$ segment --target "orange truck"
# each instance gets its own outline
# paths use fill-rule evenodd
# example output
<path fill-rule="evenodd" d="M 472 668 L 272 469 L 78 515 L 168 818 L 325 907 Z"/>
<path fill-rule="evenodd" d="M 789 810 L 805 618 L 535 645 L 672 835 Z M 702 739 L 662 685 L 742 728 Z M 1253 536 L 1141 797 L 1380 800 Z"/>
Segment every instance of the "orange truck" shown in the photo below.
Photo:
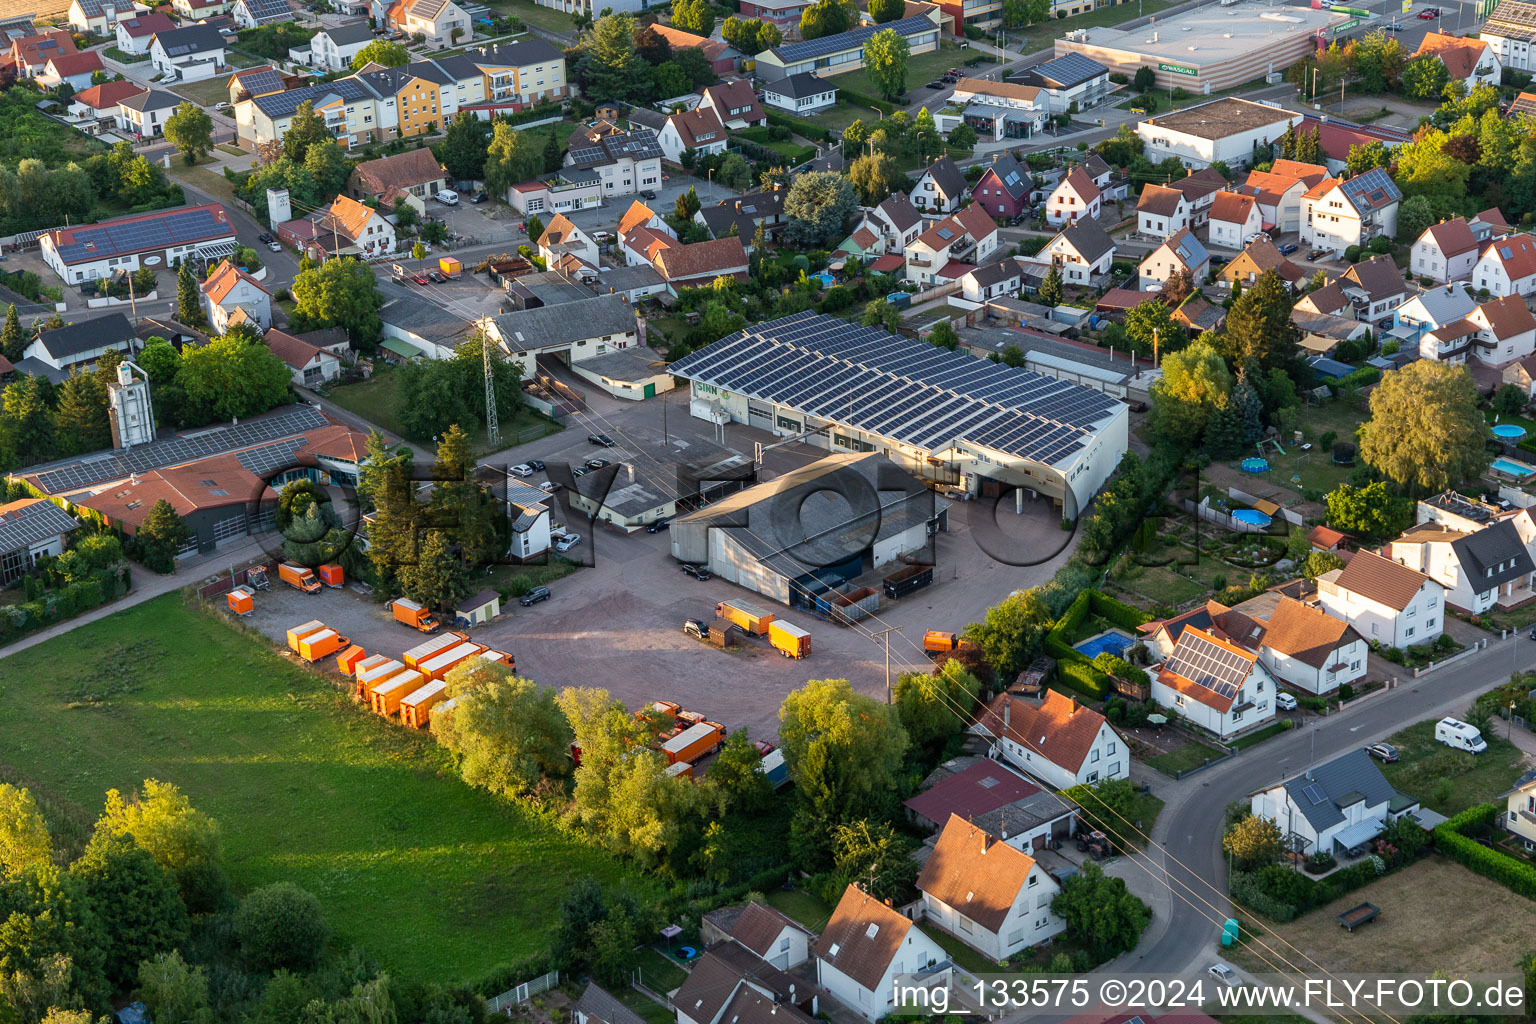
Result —
<path fill-rule="evenodd" d="M 350 646 L 350 640 L 333 629 L 327 628 L 300 638 L 297 650 L 298 656 L 312 664 L 322 658 L 338 652 Z"/>
<path fill-rule="evenodd" d="M 685 778 L 690 780 L 694 778 L 694 769 L 692 764 L 680 761 L 669 765 L 666 771 L 666 775 L 670 778 Z"/>
<path fill-rule="evenodd" d="M 442 679 L 457 665 L 484 652 L 488 648 L 477 643 L 466 641 L 437 654 L 426 660 L 418 663 L 417 669 L 430 679 Z"/>
<path fill-rule="evenodd" d="M 444 256 L 439 259 L 438 264 L 438 268 L 441 273 L 450 278 L 457 278 L 462 272 L 462 264 L 459 259 L 449 256 Z"/>
<path fill-rule="evenodd" d="M 436 633 L 441 627 L 441 623 L 434 617 L 430 610 L 418 603 L 402 597 L 391 601 L 392 612 L 396 621 L 428 634 Z"/>
<path fill-rule="evenodd" d="M 711 722 L 702 722 L 685 730 L 664 742 L 662 749 L 669 765 L 686 762 L 691 764 L 719 748 L 726 736 L 725 726 Z"/>
<path fill-rule="evenodd" d="M 769 625 L 774 619 L 774 614 L 740 600 L 730 600 L 717 603 L 716 616 L 727 620 L 740 628 L 745 632 L 754 635 L 762 635 L 768 632 Z"/>
<path fill-rule="evenodd" d="M 354 663 L 350 673 L 356 682 L 356 699 L 365 701 L 367 692 L 367 686 L 364 681 L 365 674 L 372 670 L 388 664 L 391 659 L 387 655 L 374 654 Z"/>
<path fill-rule="evenodd" d="M 418 689 L 427 681 L 419 671 L 404 669 L 375 683 L 370 690 L 370 703 L 374 712 L 385 717 L 392 716 L 398 711 L 403 698 Z"/>
<path fill-rule="evenodd" d="M 318 593 L 321 589 L 321 584 L 312 571 L 307 568 L 289 563 L 280 563 L 278 567 L 279 578 L 283 582 L 305 593 Z"/>
<path fill-rule="evenodd" d="M 407 667 L 417 668 L 420 663 L 445 650 L 469 639 L 466 634 L 454 631 L 448 631 L 405 651 L 401 659 Z"/>
<path fill-rule="evenodd" d="M 786 657 L 800 659 L 808 656 L 811 652 L 811 634 L 807 630 L 788 622 L 776 619 L 769 624 L 769 638 L 773 647 L 777 649 Z"/>
<path fill-rule="evenodd" d="M 316 619 L 288 629 L 286 633 L 287 644 L 290 649 L 297 652 L 299 648 L 299 641 L 304 637 L 317 632 L 326 628 L 323 621 Z"/>
<path fill-rule="evenodd" d="M 319 565 L 317 572 L 319 578 L 324 586 L 332 588 L 341 588 L 344 584 L 344 571 L 341 565 L 333 563 Z"/>
<path fill-rule="evenodd" d="M 435 706 L 447 698 L 446 688 L 447 684 L 441 680 L 434 680 L 418 688 L 402 699 L 399 710 L 402 724 L 412 728 L 423 728 L 427 726 L 431 712 Z"/>

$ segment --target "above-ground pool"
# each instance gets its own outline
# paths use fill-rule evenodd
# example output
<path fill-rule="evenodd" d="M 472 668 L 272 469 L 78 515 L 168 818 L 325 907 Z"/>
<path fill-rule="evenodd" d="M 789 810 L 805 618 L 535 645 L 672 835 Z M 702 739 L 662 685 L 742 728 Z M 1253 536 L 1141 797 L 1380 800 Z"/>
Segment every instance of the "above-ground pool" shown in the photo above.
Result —
<path fill-rule="evenodd" d="M 1260 457 L 1249 457 L 1243 459 L 1240 465 L 1243 471 L 1251 473 L 1260 473 L 1268 471 L 1270 467 L 1267 459 Z"/>
<path fill-rule="evenodd" d="M 1536 467 L 1505 457 L 1501 457 L 1493 460 L 1491 468 L 1512 477 L 1523 478 L 1536 474 Z"/>
<path fill-rule="evenodd" d="M 1238 509 L 1231 513 L 1232 518 L 1238 521 L 1252 526 L 1263 527 L 1269 526 L 1272 520 L 1270 516 L 1255 509 Z"/>
<path fill-rule="evenodd" d="M 1074 649 L 1091 659 L 1095 658 L 1098 654 L 1106 652 L 1116 656 L 1122 656 L 1124 649 L 1134 643 L 1134 638 L 1123 632 L 1111 630 L 1090 638 L 1074 646 Z"/>
<path fill-rule="evenodd" d="M 1495 424 L 1491 429 L 1494 436 L 1506 441 L 1514 441 L 1523 438 L 1527 432 L 1524 428 L 1516 424 Z"/>

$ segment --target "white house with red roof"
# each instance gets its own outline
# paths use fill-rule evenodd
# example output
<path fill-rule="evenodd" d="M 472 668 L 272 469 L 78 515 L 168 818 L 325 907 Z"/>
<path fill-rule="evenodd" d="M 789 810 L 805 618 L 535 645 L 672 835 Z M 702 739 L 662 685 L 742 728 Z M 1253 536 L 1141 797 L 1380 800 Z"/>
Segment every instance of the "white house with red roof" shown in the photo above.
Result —
<path fill-rule="evenodd" d="M 265 330 L 272 326 L 271 294 L 255 277 L 238 267 L 228 259 L 224 259 L 209 275 L 200 287 L 204 310 L 214 334 L 226 333 L 230 318 L 240 309 L 245 309 L 245 318 Z"/>
<path fill-rule="evenodd" d="M 36 78 L 37 83 L 48 88 L 54 88 L 66 82 L 76 91 L 90 87 L 93 74 L 105 71 L 100 56 L 94 51 L 85 51 L 76 53 L 51 57 Z"/>
<path fill-rule="evenodd" d="M 1484 245 L 1472 272 L 1473 287 L 1487 290 L 1492 296 L 1528 295 L 1536 291 L 1536 240 L 1526 233 L 1497 239 Z"/>
<path fill-rule="evenodd" d="M 981 263 L 995 250 L 999 236 L 996 224 L 981 206 L 973 204 L 931 227 L 906 247 L 904 255 L 907 269 L 907 279 L 924 285 L 941 280 L 957 280 L 973 267 Z"/>
<path fill-rule="evenodd" d="M 907 918 L 887 904 L 850 883 L 812 949 L 816 965 L 816 980 L 824 991 L 869 1022 L 887 1016 L 895 1007 L 895 977 L 926 970 L 929 966 L 950 960 L 946 951 Z M 936 985 L 946 982 L 945 972 L 931 976 Z"/>
<path fill-rule="evenodd" d="M 1144 188 L 1138 200 L 1137 207 L 1138 234 L 1161 240 L 1191 226 L 1191 208 L 1183 192 L 1177 189 L 1149 183 Z"/>
<path fill-rule="evenodd" d="M 67 113 L 70 118 L 78 120 L 106 120 L 115 118 L 120 101 L 149 91 L 142 86 L 126 80 L 122 80 L 89 87 L 76 93 L 71 99 Z"/>
<path fill-rule="evenodd" d="M 280 358 L 290 370 L 294 386 L 313 387 L 336 378 L 340 372 L 340 361 L 334 354 L 298 337 L 279 330 L 268 330 L 263 339 L 270 350 Z"/>
<path fill-rule="evenodd" d="M 699 156 L 707 156 L 724 152 L 728 139 L 728 132 L 715 110 L 701 105 L 693 110 L 675 113 L 669 116 L 658 136 L 662 151 L 670 161 L 679 162 L 684 152 L 692 150 Z"/>
<path fill-rule="evenodd" d="M 1524 299 L 1518 296 L 1508 296 L 1483 302 L 1465 318 L 1477 329 L 1473 342 L 1473 353 L 1485 364 L 1501 367 L 1536 353 L 1536 320 Z"/>
<path fill-rule="evenodd" d="M 137 56 L 148 54 L 150 43 L 156 33 L 169 31 L 175 28 L 175 24 L 165 13 L 156 12 L 118 20 L 115 27 L 118 49 L 128 54 Z"/>
<path fill-rule="evenodd" d="M 1479 252 L 1478 242 L 1465 218 L 1458 217 L 1429 226 L 1412 245 L 1410 265 L 1415 275 L 1428 278 L 1438 283 L 1447 283 L 1471 277 Z"/>
<path fill-rule="evenodd" d="M 1250 239 L 1261 232 L 1263 219 L 1257 198 L 1240 192 L 1223 191 L 1217 193 L 1210 214 L 1208 239 L 1210 244 L 1236 249 L 1244 248 Z"/>
<path fill-rule="evenodd" d="M 1314 186 L 1330 176 L 1325 166 L 1277 159 L 1269 171 L 1251 171 L 1238 190 L 1257 199 L 1261 214 L 1261 230 L 1277 229 L 1281 232 L 1298 231 L 1300 222 L 1302 197 Z"/>
<path fill-rule="evenodd" d="M 1274 699 L 1277 688 L 1274 676 L 1261 662 L 1258 653 L 1231 640 L 1218 628 L 1203 629 L 1190 625 L 1183 628 L 1168 658 L 1149 672 L 1152 678 L 1151 697 L 1157 704 L 1174 709 L 1183 719 L 1223 739 L 1272 720 L 1275 713 Z"/>
<path fill-rule="evenodd" d="M 651 210 L 643 201 L 634 200 L 619 222 L 616 234 L 619 251 L 624 254 L 626 266 L 651 266 L 656 253 L 662 248 L 678 244 L 677 235 L 660 215 Z"/>
<path fill-rule="evenodd" d="M 1074 223 L 1082 219 L 1097 219 L 1102 209 L 1102 193 L 1080 166 L 1076 166 L 1053 190 L 1046 199 L 1046 222 L 1054 226 Z"/>
<path fill-rule="evenodd" d="M 1396 236 L 1397 210 L 1404 196 L 1384 168 L 1375 168 L 1345 180 L 1329 178 L 1317 184 L 1303 196 L 1299 242 L 1338 251 L 1365 243 L 1377 235 Z"/>
<path fill-rule="evenodd" d="M 1040 704 L 1003 694 L 990 701 L 970 728 L 971 733 L 997 740 L 991 755 L 1058 789 L 1129 777 L 1130 755 L 1125 742 L 1100 713 L 1055 690 L 1049 690 Z"/>
<path fill-rule="evenodd" d="M 1494 49 L 1487 41 L 1432 31 L 1426 34 L 1414 56 L 1430 55 L 1439 58 L 1445 66 L 1451 81 L 1462 83 L 1468 91 L 1479 85 L 1486 84 L 1497 88 L 1500 82 L 1500 64 Z"/>
<path fill-rule="evenodd" d="M 1317 578 L 1319 604 L 1330 614 L 1350 624 L 1366 639 L 1390 647 L 1404 647 L 1434 640 L 1443 630 L 1445 586 L 1421 572 L 1371 551 L 1357 551 L 1342 569 L 1331 570 Z"/>
<path fill-rule="evenodd" d="M 767 118 L 751 85 L 744 80 L 737 79 L 709 86 L 701 90 L 702 97 L 697 108 L 713 112 L 724 127 L 735 130 L 752 126 L 762 126 L 767 124 Z"/>

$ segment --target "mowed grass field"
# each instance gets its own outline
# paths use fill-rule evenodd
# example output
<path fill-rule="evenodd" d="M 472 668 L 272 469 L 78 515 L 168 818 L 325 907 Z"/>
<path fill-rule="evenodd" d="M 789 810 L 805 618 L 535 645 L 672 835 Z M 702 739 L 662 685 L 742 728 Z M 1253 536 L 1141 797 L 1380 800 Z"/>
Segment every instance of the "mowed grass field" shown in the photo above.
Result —
<path fill-rule="evenodd" d="M 472 981 L 490 968 L 544 947 L 569 884 L 587 874 L 648 893 L 653 884 L 558 825 L 463 784 L 434 740 L 371 716 L 340 690 L 213 615 L 200 614 L 175 593 L 94 622 L 6 659 L 0 672 L 0 779 L 30 786 L 61 812 L 87 824 L 99 815 L 106 789 L 134 790 L 149 776 L 176 784 L 221 825 L 228 870 L 239 892 L 280 880 L 293 880 L 319 897 L 340 947 L 364 946 L 397 976 Z"/>

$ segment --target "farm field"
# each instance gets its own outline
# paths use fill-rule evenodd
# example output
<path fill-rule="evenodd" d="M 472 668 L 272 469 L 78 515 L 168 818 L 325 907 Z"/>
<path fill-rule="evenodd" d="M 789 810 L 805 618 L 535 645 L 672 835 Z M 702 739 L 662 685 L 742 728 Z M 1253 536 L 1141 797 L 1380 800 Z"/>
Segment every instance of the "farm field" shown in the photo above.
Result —
<path fill-rule="evenodd" d="M 340 944 L 364 946 L 394 974 L 417 979 L 474 980 L 492 967 L 544 947 L 568 885 L 583 874 L 648 892 L 653 885 L 551 821 L 463 785 L 433 739 L 370 716 L 325 680 L 300 669 L 263 641 L 185 605 L 175 593 L 95 622 L 8 658 L 0 693 L 0 727 L 9 736 L 0 757 L 0 778 L 33 788 L 54 815 L 68 818 L 60 832 L 78 835 L 99 814 L 107 788 L 131 791 L 150 777 L 174 783 L 221 824 L 227 867 L 238 892 L 289 879 L 317 895 Z"/>

